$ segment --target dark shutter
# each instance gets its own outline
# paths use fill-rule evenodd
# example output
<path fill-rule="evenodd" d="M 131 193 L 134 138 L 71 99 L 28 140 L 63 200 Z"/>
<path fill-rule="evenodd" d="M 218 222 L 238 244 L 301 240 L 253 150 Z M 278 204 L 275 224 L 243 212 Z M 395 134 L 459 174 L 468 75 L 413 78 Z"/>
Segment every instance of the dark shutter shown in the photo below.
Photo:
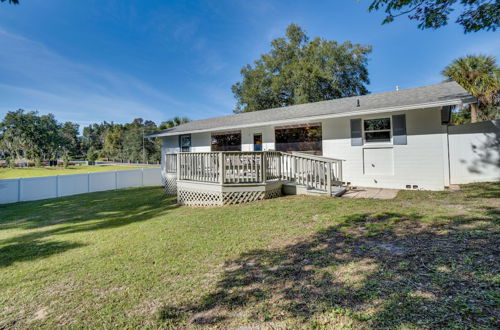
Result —
<path fill-rule="evenodd" d="M 396 145 L 406 145 L 407 143 L 406 122 L 405 115 L 403 114 L 401 115 L 393 115 L 392 117 L 393 131 L 393 144 Z"/>
<path fill-rule="evenodd" d="M 443 106 L 441 110 L 441 121 L 442 125 L 446 125 L 450 123 L 451 121 L 452 106 Z"/>
<path fill-rule="evenodd" d="M 362 133 L 361 124 L 361 119 L 352 119 L 350 120 L 351 132 L 351 146 L 359 146 L 363 145 Z"/>

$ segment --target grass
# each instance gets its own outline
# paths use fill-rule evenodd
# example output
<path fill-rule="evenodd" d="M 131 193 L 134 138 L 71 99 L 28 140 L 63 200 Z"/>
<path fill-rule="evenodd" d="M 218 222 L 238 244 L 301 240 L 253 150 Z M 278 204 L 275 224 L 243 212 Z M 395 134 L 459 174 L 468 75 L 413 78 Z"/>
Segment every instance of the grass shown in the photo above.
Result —
<path fill-rule="evenodd" d="M 499 328 L 499 228 L 500 184 L 476 184 L 462 187 L 458 192 L 433 192 L 401 191 L 395 200 L 336 199 L 308 196 L 291 196 L 242 205 L 207 209 L 177 207 L 173 199 L 165 196 L 160 188 L 145 187 L 0 206 L 0 328 L 65 327 L 103 328 L 116 327 L 234 327 L 239 326 L 283 328 Z"/>
<path fill-rule="evenodd" d="M 66 175 L 87 173 L 98 172 L 111 171 L 124 170 L 137 169 L 143 167 L 123 165 L 118 165 L 114 166 L 110 165 L 105 165 L 87 166 L 83 165 L 81 166 L 69 166 L 68 168 L 60 167 L 46 167 L 36 168 L 32 167 L 28 168 L 0 168 L 0 179 L 26 178 L 33 177 L 37 177 L 61 175 Z"/>

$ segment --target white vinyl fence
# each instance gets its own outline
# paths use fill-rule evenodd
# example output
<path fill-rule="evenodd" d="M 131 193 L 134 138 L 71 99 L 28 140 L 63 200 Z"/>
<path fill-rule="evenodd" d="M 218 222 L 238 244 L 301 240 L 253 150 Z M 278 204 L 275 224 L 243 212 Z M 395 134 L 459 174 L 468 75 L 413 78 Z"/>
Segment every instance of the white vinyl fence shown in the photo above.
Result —
<path fill-rule="evenodd" d="M 496 181 L 500 180 L 500 120 L 492 120 L 483 122 L 454 126 L 450 126 L 448 131 L 450 164 L 450 184 L 462 184 L 474 182 L 491 181 Z"/>
<path fill-rule="evenodd" d="M 143 186 L 156 186 L 162 184 L 161 173 L 161 168 L 144 168 L 142 169 L 116 171 L 112 171 L 82 174 L 54 176 L 27 178 L 12 179 L 0 180 L 0 204 L 16 202 L 37 200 L 93 192 Z"/>

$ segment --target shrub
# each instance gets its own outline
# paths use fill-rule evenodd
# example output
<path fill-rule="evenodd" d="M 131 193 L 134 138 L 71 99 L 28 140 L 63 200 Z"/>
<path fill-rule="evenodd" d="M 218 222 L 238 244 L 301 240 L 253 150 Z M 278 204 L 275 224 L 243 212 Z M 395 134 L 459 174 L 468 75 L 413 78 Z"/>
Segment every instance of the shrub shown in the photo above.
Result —
<path fill-rule="evenodd" d="M 64 168 L 68 168 L 69 166 L 69 156 L 65 153 L 63 156 L 63 164 Z"/>
<path fill-rule="evenodd" d="M 87 160 L 89 163 L 89 165 L 94 165 L 95 162 L 97 158 L 97 154 L 94 148 L 92 147 L 90 147 L 87 152 Z"/>

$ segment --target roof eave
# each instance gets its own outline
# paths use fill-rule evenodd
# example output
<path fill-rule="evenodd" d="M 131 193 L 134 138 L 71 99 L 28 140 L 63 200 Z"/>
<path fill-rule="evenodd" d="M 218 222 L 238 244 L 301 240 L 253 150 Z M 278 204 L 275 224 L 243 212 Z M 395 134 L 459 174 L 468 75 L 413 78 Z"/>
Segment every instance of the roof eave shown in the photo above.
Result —
<path fill-rule="evenodd" d="M 177 132 L 168 132 L 151 134 L 152 137 L 159 137 L 176 136 L 184 134 L 189 134 L 220 131 L 231 129 L 235 129 L 256 127 L 272 125 L 279 125 L 306 121 L 310 122 L 325 119 L 355 116 L 356 115 L 366 115 L 387 112 L 424 109 L 452 105 L 460 105 L 477 102 L 476 97 L 464 97 L 466 98 L 461 98 L 443 101 L 402 106 L 363 110 L 351 112 L 347 112 L 335 114 L 329 114 L 317 116 L 307 116 L 261 123 L 243 124 L 239 125 L 225 126 L 195 130 L 189 130 Z"/>

